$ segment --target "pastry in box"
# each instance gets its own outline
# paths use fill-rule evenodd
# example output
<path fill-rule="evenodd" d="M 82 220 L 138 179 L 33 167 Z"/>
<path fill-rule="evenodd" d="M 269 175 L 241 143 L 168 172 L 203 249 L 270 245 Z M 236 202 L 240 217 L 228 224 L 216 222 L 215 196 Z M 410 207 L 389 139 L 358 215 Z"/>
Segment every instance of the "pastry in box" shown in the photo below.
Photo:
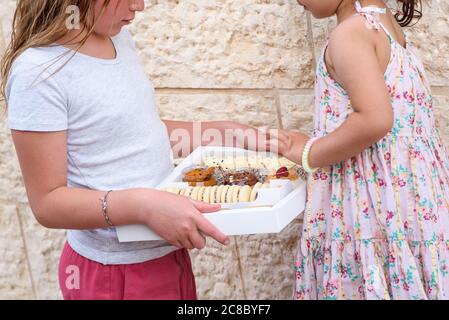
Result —
<path fill-rule="evenodd" d="M 225 234 L 229 235 L 271 233 L 278 233 L 304 210 L 306 191 L 306 174 L 302 168 L 289 160 L 270 153 L 261 153 L 240 149 L 220 147 L 200 147 L 178 165 L 173 172 L 160 184 L 159 189 L 196 200 L 213 204 L 220 203 L 223 210 L 203 215 Z M 126 226 L 116 228 L 120 242 L 153 240 L 157 240 L 161 238 L 145 226 Z"/>

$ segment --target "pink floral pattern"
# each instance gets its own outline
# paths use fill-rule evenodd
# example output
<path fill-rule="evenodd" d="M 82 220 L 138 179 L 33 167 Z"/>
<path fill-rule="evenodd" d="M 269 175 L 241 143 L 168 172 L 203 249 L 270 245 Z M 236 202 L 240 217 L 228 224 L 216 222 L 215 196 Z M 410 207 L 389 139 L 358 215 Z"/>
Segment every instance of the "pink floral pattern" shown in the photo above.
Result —
<path fill-rule="evenodd" d="M 294 299 L 449 299 L 449 162 L 447 150 L 443 143 L 433 115 L 432 96 L 423 65 L 414 53 L 410 44 L 405 48 L 398 44 L 385 28 L 380 24 L 390 39 L 392 55 L 390 63 L 385 74 L 385 79 L 391 98 L 395 119 L 393 129 L 382 139 L 356 156 L 341 163 L 322 168 L 309 177 L 307 204 L 302 233 L 295 267 L 296 281 Z M 314 136 L 319 137 L 328 134 L 340 126 L 353 110 L 347 94 L 343 88 L 331 78 L 324 63 L 323 54 L 317 67 Z"/>

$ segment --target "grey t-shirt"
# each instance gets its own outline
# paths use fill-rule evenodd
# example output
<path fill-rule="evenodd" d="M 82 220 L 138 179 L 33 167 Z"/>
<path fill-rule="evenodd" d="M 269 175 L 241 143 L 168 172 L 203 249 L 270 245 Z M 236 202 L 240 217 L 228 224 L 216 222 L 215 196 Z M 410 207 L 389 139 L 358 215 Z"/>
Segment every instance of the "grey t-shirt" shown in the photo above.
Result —
<path fill-rule="evenodd" d="M 14 130 L 49 132 L 54 131 L 67 131 L 68 187 L 96 190 L 121 190 L 131 188 L 153 188 L 173 170 L 172 153 L 166 128 L 157 113 L 155 106 L 154 89 L 144 71 L 140 60 L 136 52 L 133 40 L 128 30 L 124 28 L 121 33 L 112 39 L 117 53 L 114 60 L 101 59 L 77 53 L 70 59 L 73 52 L 61 58 L 69 49 L 61 46 L 31 48 L 22 53 L 14 62 L 7 82 L 8 116 L 9 128 Z M 73 249 L 84 257 L 103 264 L 125 264 L 138 263 L 164 256 L 176 248 L 163 241 L 156 241 L 125 243 L 119 243 L 114 228 L 91 230 L 68 230 L 68 240 Z"/>

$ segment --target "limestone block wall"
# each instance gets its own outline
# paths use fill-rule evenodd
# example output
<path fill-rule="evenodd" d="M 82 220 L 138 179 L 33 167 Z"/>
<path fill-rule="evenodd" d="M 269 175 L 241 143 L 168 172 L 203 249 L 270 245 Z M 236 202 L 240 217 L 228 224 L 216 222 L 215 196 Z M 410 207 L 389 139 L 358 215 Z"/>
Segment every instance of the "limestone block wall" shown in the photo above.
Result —
<path fill-rule="evenodd" d="M 139 14 L 130 28 L 146 71 L 156 88 L 158 105 L 161 117 L 182 120 L 230 119 L 257 126 L 266 126 L 311 131 L 312 124 L 314 67 L 329 33 L 335 23 L 333 19 L 317 21 L 297 5 L 295 0 L 165 0 L 151 1 L 143 13 Z M 45 230 L 37 224 L 28 205 L 18 163 L 6 124 L 3 118 L 0 122 L 0 299 L 60 299 L 57 278 L 57 263 L 64 240 L 64 231 Z M 302 221 L 296 221 L 279 235 L 247 236 L 233 237 L 230 247 L 223 248 L 210 241 L 206 250 L 191 252 L 200 299 L 288 299 L 292 294 L 294 256 Z M 444 140 L 449 144 L 449 35 L 449 2 L 445 0 L 432 0 L 424 7 L 424 19 L 416 26 L 406 29 L 407 35 L 423 59 L 429 74 L 435 99 L 435 111 Z M 0 53 L 10 32 L 10 23 L 15 0 L 0 0 Z"/>

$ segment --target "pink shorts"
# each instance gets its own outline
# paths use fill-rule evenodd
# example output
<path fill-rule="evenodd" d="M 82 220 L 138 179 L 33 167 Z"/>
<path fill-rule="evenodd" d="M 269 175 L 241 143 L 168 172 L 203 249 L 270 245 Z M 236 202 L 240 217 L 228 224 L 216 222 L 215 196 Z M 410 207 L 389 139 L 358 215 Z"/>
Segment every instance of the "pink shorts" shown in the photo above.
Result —
<path fill-rule="evenodd" d="M 85 258 L 77 253 L 66 243 L 61 255 L 59 266 L 59 283 L 64 299 L 69 300 L 197 300 L 195 281 L 188 252 L 184 249 L 175 251 L 161 258 L 142 263 L 126 265 L 104 265 Z"/>

